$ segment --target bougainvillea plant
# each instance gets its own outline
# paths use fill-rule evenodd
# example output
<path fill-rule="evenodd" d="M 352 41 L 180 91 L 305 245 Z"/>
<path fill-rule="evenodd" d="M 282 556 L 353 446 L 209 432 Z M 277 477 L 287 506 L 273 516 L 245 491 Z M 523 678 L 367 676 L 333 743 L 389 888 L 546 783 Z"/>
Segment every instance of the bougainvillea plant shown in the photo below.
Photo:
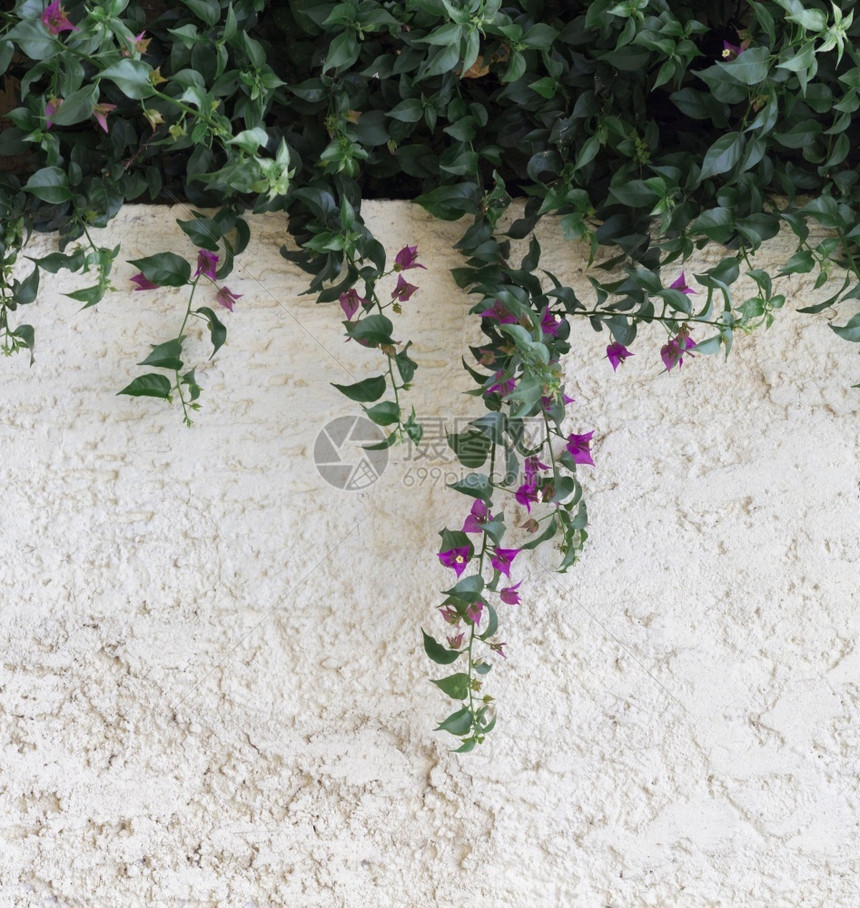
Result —
<path fill-rule="evenodd" d="M 0 73 L 7 105 L 0 110 L 0 347 L 6 353 L 35 350 L 36 337 L 17 311 L 38 301 L 40 272 L 66 270 L 89 277 L 68 296 L 89 308 L 105 298 L 120 247 L 102 248 L 91 237 L 128 201 L 189 203 L 195 210 L 180 226 L 199 250 L 196 263 L 160 250 L 133 262 L 135 291 L 187 286 L 186 308 L 139 365 L 147 369 L 120 391 L 125 395 L 179 400 L 186 423 L 201 391 L 183 356 L 185 333 L 195 320 L 206 322 L 215 354 L 227 335 L 217 312 L 242 305 L 224 282 L 251 235 L 246 213 L 285 211 L 285 256 L 311 274 L 309 292 L 338 311 L 347 337 L 385 359 L 382 374 L 340 389 L 386 431 L 384 446 L 421 439 L 421 419 L 404 400 L 420 366 L 420 352 L 394 337 L 392 319 L 420 287 L 421 249 L 385 250 L 364 224 L 360 208 L 364 197 L 410 198 L 440 219 L 461 221 L 463 265 L 452 272 L 484 339 L 460 355 L 474 384 L 475 418 L 447 441 L 467 472 L 451 487 L 463 496 L 462 524 L 442 529 L 437 569 L 450 579 L 423 647 L 432 661 L 452 672 L 432 681 L 457 707 L 440 725 L 466 751 L 481 743 L 496 722 L 485 676 L 505 653 L 498 617 L 529 599 L 516 575 L 529 549 L 555 544 L 563 571 L 577 562 L 588 532 L 583 491 L 599 426 L 581 425 L 560 368 L 581 324 L 606 334 L 607 367 L 620 370 L 629 356 L 651 356 L 669 372 L 689 374 L 697 356 L 730 350 L 735 334 L 770 325 L 786 301 L 779 278 L 813 272 L 828 298 L 800 310 L 826 317 L 837 336 L 860 342 L 860 117 L 860 54 L 853 0 L 718 0 L 709 4 L 660 0 L 348 0 L 344 2 L 233 0 L 18 2 L 0 15 Z M 542 217 L 590 251 L 587 298 L 543 269 L 534 227 Z M 775 275 L 755 265 L 756 251 L 782 229 L 796 237 L 796 248 Z M 32 231 L 58 232 L 59 251 L 33 260 L 23 254 Z M 666 339 L 657 351 L 633 349 L 640 323 L 662 325 Z M 706 245 L 721 250 L 716 265 L 694 274 L 686 263 Z M 519 216 L 500 227 L 514 197 L 523 200 Z M 527 517 L 512 527 L 513 502 Z M 741 278 L 754 294 L 738 298 Z M 528 250 L 515 262 L 514 241 Z"/>

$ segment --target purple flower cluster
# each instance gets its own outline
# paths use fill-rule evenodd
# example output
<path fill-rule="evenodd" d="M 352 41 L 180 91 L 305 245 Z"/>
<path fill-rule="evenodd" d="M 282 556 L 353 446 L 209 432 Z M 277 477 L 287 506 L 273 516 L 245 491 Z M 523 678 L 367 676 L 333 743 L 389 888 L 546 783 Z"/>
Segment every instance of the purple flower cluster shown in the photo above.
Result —
<path fill-rule="evenodd" d="M 399 304 L 408 301 L 419 288 L 406 280 L 401 272 L 416 268 L 427 269 L 417 261 L 417 246 L 405 246 L 396 254 L 393 269 L 398 275 L 397 283 L 390 297 L 394 305 L 394 311 L 399 312 Z M 354 287 L 339 295 L 339 303 L 347 320 L 350 324 L 361 306 L 365 312 L 373 308 L 374 302 L 360 295 Z"/>
<path fill-rule="evenodd" d="M 44 10 L 39 19 L 53 37 L 64 31 L 79 31 L 78 27 L 72 24 L 67 17 L 65 9 L 61 5 L 59 0 L 53 0 Z"/>
<path fill-rule="evenodd" d="M 206 277 L 215 283 L 217 279 L 216 268 L 220 256 L 208 250 L 198 249 L 197 268 L 194 274 L 195 278 L 202 276 Z M 236 294 L 225 286 L 219 287 L 216 282 L 216 300 L 220 306 L 232 312 L 235 302 L 242 298 L 242 294 Z M 131 282 L 136 285 L 135 291 L 157 289 L 159 285 L 149 280 L 141 271 L 130 278 Z"/>
<path fill-rule="evenodd" d="M 680 368 L 683 362 L 683 357 L 687 351 L 696 346 L 685 327 L 680 330 L 676 336 L 668 341 L 660 350 L 662 360 L 668 372 L 676 365 Z M 614 371 L 629 357 L 634 355 L 621 343 L 614 341 L 606 347 L 606 355 Z M 697 293 L 687 283 L 684 270 L 669 286 L 669 289 L 676 290 L 688 296 Z"/>

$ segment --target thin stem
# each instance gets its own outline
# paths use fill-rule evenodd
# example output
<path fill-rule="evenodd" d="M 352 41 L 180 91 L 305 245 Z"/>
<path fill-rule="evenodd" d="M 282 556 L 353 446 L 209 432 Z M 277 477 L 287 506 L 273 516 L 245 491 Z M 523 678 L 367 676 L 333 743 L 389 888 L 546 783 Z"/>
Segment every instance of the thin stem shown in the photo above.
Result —
<path fill-rule="evenodd" d="M 179 371 L 175 369 L 176 383 L 176 388 L 183 410 L 183 420 L 185 425 L 189 427 L 192 425 L 192 421 L 189 416 L 184 396 L 182 392 Z"/>
<path fill-rule="evenodd" d="M 181 341 L 182 335 L 191 313 L 191 308 L 194 295 L 200 278 L 199 274 L 192 283 L 192 289 L 189 297 L 188 302 L 183 320 L 177 335 L 177 338 Z"/>
<path fill-rule="evenodd" d="M 467 658 L 468 662 L 467 671 L 469 680 L 468 705 L 472 720 L 472 726 L 474 737 L 480 733 L 477 721 L 477 717 L 474 700 L 473 677 L 473 647 L 477 636 L 475 622 L 470 622 L 470 633 L 467 651 Z M 478 574 L 483 577 L 484 564 L 488 543 L 488 535 L 484 531 L 478 567 Z M 489 474 L 491 478 L 493 474 L 497 447 L 497 442 L 492 440 L 491 447 L 490 467 Z"/>
<path fill-rule="evenodd" d="M 676 317 L 651 315 L 646 318 L 637 319 L 634 315 L 634 320 L 644 321 L 671 322 L 691 322 L 711 325 L 715 327 L 721 327 L 723 323 L 718 321 L 680 314 Z M 582 316 L 586 317 L 599 316 L 615 316 L 623 313 L 606 310 L 595 309 L 591 310 L 576 310 L 564 314 L 571 316 Z"/>

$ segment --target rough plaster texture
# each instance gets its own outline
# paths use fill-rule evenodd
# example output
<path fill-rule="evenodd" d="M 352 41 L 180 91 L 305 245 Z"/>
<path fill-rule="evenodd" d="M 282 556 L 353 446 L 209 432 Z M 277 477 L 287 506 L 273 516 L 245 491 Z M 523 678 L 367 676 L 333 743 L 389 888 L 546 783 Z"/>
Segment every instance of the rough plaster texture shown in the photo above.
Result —
<path fill-rule="evenodd" d="M 616 376 L 602 353 L 607 340 L 582 324 L 565 372 L 576 400 L 570 431 L 595 430 L 594 469 L 584 468 L 592 535 L 583 563 L 564 577 L 552 573 L 550 554 L 516 561 L 525 601 L 502 615 L 510 658 L 489 679 L 501 713 L 497 730 L 472 756 L 454 756 L 433 726 L 445 713 L 446 699 L 430 685 L 417 628 L 437 627 L 432 609 L 449 577 L 435 557 L 439 527 L 461 522 L 465 502 L 442 485 L 453 465 L 434 453 L 420 463 L 398 449 L 381 479 L 367 491 L 344 493 L 322 482 L 312 463 L 313 440 L 328 418 L 355 411 L 330 385 L 378 372 L 372 353 L 342 342 L 338 311 L 300 296 L 306 279 L 279 256 L 284 224 L 276 217 L 255 221 L 253 243 L 228 284 L 243 297 L 230 317 L 228 343 L 211 363 L 203 335 L 189 343 L 199 354 L 204 407 L 193 429 L 184 429 L 176 407 L 115 396 L 149 348 L 179 326 L 183 292 L 116 293 L 94 310 L 76 314 L 68 277 L 47 278 L 39 302 L 24 313 L 37 329 L 37 362 L 29 369 L 24 355 L 3 363 L 0 427 L 2 580 L 0 698 L 0 905 L 568 906 L 855 906 L 860 904 L 860 663 L 858 613 L 857 355 L 825 323 L 790 311 L 812 298 L 800 279 L 785 281 L 790 303 L 769 332 L 739 340 L 730 359 L 699 356 L 667 375 L 659 362 L 660 333 L 646 332 Z M 364 214 L 390 251 L 416 241 L 428 269 L 397 327 L 421 364 L 413 400 L 428 418 L 475 413 L 456 351 L 476 336 L 463 315 L 468 303 L 449 276 L 459 225 L 438 223 L 406 203 L 375 203 Z M 167 248 L 194 253 L 173 222 L 183 211 L 128 207 L 106 233 L 127 260 Z M 545 264 L 564 278 L 580 279 L 579 250 L 544 229 Z M 761 257 L 773 266 L 788 249 L 776 242 Z M 134 269 L 120 264 L 117 277 L 123 287 Z M 43 236 L 30 254 L 54 248 Z"/>

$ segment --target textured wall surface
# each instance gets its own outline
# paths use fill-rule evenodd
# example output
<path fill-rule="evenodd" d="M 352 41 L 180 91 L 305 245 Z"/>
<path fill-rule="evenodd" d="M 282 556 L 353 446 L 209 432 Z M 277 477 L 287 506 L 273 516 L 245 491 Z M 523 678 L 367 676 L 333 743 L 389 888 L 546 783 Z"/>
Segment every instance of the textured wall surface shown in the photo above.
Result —
<path fill-rule="evenodd" d="M 502 614 L 508 661 L 487 680 L 499 703 L 499 725 L 484 746 L 465 758 L 448 753 L 453 739 L 431 731 L 449 702 L 427 682 L 434 669 L 422 656 L 418 626 L 440 630 L 432 609 L 450 574 L 436 560 L 439 527 L 462 522 L 465 500 L 443 487 L 455 467 L 440 450 L 394 451 L 382 478 L 365 491 L 342 492 L 322 481 L 313 464 L 314 439 L 327 420 L 356 410 L 330 386 L 379 371 L 373 353 L 343 342 L 339 310 L 299 296 L 307 281 L 279 255 L 284 223 L 276 217 L 256 221 L 253 242 L 228 283 L 242 298 L 228 322 L 228 343 L 210 363 L 203 323 L 192 327 L 188 347 L 198 357 L 203 409 L 189 431 L 175 405 L 116 396 L 150 348 L 179 327 L 184 291 L 117 292 L 86 313 L 60 293 L 81 285 L 78 278 L 46 276 L 38 303 L 21 313 L 37 330 L 36 364 L 22 355 L 0 363 L 0 417 L 2 604 L 0 611 L 0 905 L 579 906 L 855 906 L 860 904 L 860 695 L 858 519 L 857 354 L 825 322 L 792 311 L 812 298 L 807 284 L 785 279 L 789 303 L 769 332 L 738 340 L 731 358 L 697 356 L 669 374 L 661 370 L 659 332 L 644 332 L 616 375 L 602 354 L 607 340 L 582 323 L 565 368 L 573 406 L 569 431 L 594 431 L 594 468 L 582 468 L 592 532 L 583 563 L 565 576 L 553 574 L 550 553 L 516 561 L 524 602 Z M 438 223 L 406 203 L 374 203 L 364 213 L 391 253 L 416 241 L 427 270 L 396 328 L 420 364 L 413 401 L 432 426 L 475 411 L 456 352 L 476 337 L 450 274 L 459 225 Z M 105 233 L 128 260 L 168 248 L 195 254 L 174 222 L 184 211 L 128 207 Z M 544 229 L 545 267 L 573 280 L 582 266 L 578 250 Z M 777 264 L 789 247 L 774 243 L 761 258 Z M 51 237 L 38 237 L 29 254 L 52 251 Z M 127 287 L 133 267 L 119 263 L 116 284 Z"/>

